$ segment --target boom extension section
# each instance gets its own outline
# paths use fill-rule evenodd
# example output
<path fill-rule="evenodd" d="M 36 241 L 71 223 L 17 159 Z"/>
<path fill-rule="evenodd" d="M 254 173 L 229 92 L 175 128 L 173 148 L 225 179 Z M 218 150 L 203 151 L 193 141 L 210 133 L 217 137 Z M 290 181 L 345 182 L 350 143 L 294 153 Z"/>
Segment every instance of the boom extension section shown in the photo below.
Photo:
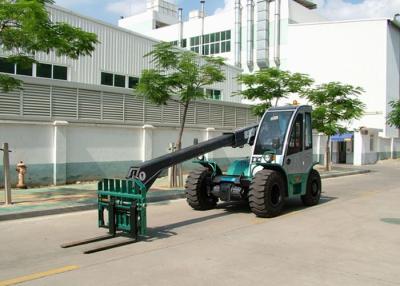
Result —
<path fill-rule="evenodd" d="M 238 130 L 231 133 L 225 133 L 220 136 L 160 157 L 144 162 L 138 166 L 130 167 L 126 180 L 104 179 L 98 184 L 98 210 L 99 216 L 98 221 L 99 227 L 108 228 L 111 235 L 115 235 L 116 231 L 121 231 L 135 238 L 139 235 L 146 235 L 147 224 L 146 221 L 146 207 L 147 203 L 146 196 L 147 192 L 163 170 L 172 166 L 221 148 L 226 147 L 241 147 L 247 144 L 253 145 L 258 127 L 258 123 Z M 104 211 L 108 210 L 108 222 L 105 221 Z"/>

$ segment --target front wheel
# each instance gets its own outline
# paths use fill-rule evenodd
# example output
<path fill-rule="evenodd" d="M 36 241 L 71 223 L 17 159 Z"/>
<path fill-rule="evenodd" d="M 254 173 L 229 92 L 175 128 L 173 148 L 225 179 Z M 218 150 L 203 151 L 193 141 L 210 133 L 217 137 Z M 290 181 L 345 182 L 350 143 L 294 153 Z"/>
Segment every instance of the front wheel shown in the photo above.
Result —
<path fill-rule="evenodd" d="M 285 184 L 284 179 L 280 173 L 276 171 L 272 170 L 265 169 L 256 173 L 254 177 L 250 186 L 249 195 L 249 205 L 253 213 L 260 217 L 273 217 L 279 215 L 281 212 L 285 202 Z"/>
<path fill-rule="evenodd" d="M 319 172 L 313 169 L 312 169 L 309 175 L 307 182 L 307 187 L 306 194 L 300 197 L 302 201 L 305 206 L 313 206 L 318 204 L 320 199 L 322 187 L 321 189 L 321 180 Z"/>
<path fill-rule="evenodd" d="M 197 170 L 193 171 L 188 175 L 185 186 L 186 194 L 186 198 L 188 203 L 193 209 L 198 210 L 208 210 L 213 208 L 217 205 L 218 198 L 217 198 L 211 194 L 211 171 L 207 168 L 204 167 Z"/>

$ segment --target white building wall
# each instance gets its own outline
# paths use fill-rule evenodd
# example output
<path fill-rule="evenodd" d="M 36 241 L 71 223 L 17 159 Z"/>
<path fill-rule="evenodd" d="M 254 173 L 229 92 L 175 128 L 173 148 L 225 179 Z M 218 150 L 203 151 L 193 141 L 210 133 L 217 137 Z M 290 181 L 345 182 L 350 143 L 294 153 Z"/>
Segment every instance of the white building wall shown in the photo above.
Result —
<path fill-rule="evenodd" d="M 292 22 L 314 22 L 324 20 L 316 12 L 307 8 L 292 0 L 281 0 L 281 67 L 285 69 L 288 55 L 288 25 Z M 247 51 L 247 41 L 249 36 L 247 33 L 248 21 L 247 0 L 241 0 L 241 67 L 244 73 L 247 73 L 259 70 L 257 63 L 257 1 L 253 0 L 254 6 L 254 26 L 252 30 L 254 34 L 254 47 L 253 51 Z M 176 24 L 150 31 L 141 24 L 138 25 L 138 22 L 142 23 L 148 17 L 147 21 L 151 23 L 153 15 L 146 12 L 119 20 L 119 26 L 127 29 L 145 34 L 163 41 L 175 41 L 179 39 L 179 33 L 180 25 Z M 234 9 L 214 15 L 207 16 L 204 21 L 204 34 L 208 34 L 227 30 L 231 30 L 231 52 L 216 54 L 226 59 L 229 64 L 234 65 L 235 61 L 234 57 L 235 53 L 235 11 Z M 190 38 L 201 35 L 201 18 L 194 18 L 184 22 L 183 29 L 183 38 L 187 40 L 189 49 Z M 275 1 L 269 2 L 269 20 L 270 18 L 269 29 L 270 38 L 269 45 L 269 51 L 270 65 L 275 67 L 274 58 L 274 49 Z M 247 63 L 247 53 L 253 53 L 254 66 L 251 70 Z"/>
<path fill-rule="evenodd" d="M 392 22 L 388 22 L 387 39 L 387 58 L 386 62 L 387 64 L 387 86 L 386 109 L 386 115 L 393 109 L 389 105 L 389 101 L 396 101 L 400 100 L 400 26 L 395 26 Z M 399 129 L 386 125 L 385 132 L 386 136 L 391 137 L 399 137 L 400 135 Z"/>
<path fill-rule="evenodd" d="M 352 124 L 349 128 L 357 128 L 364 126 L 383 129 L 386 121 L 387 75 L 387 19 L 380 20 L 353 21 L 343 22 L 328 22 L 316 24 L 299 24 L 289 25 L 289 32 L 288 36 L 290 40 L 287 68 L 292 71 L 308 74 L 315 79 L 317 84 L 337 81 L 362 87 L 365 91 L 360 98 L 366 105 L 365 114 L 361 120 Z M 303 99 L 293 97 L 303 103 Z M 386 131 L 382 130 L 384 136 Z"/>

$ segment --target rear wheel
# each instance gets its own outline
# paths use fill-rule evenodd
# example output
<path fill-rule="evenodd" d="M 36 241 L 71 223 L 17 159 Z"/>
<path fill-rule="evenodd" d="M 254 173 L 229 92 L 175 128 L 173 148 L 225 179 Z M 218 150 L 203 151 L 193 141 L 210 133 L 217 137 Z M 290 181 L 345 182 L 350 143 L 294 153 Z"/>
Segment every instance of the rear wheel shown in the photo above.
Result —
<path fill-rule="evenodd" d="M 211 186 L 210 182 L 211 174 L 210 170 L 204 167 L 197 170 L 191 172 L 187 178 L 185 186 L 186 192 L 186 198 L 188 203 L 193 209 L 198 210 L 208 210 L 216 207 L 218 199 L 211 194 Z"/>
<path fill-rule="evenodd" d="M 302 201 L 305 206 L 313 206 L 318 204 L 320 199 L 321 193 L 321 179 L 318 171 L 312 169 L 309 175 L 307 182 L 307 187 L 306 194 L 300 197 Z"/>
<path fill-rule="evenodd" d="M 276 216 L 280 214 L 285 202 L 285 184 L 284 180 L 282 176 L 279 172 L 272 170 L 265 169 L 256 173 L 254 177 L 250 186 L 249 195 L 249 204 L 252 212 L 260 217 L 272 217 Z"/>

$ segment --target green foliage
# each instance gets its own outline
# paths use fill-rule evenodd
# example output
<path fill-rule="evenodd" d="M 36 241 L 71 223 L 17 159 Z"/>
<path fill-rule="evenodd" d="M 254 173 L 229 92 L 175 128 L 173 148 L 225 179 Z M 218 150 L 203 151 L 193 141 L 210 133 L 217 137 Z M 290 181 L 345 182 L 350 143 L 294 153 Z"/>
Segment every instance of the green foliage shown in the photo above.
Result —
<path fill-rule="evenodd" d="M 173 44 L 163 42 L 155 46 L 153 51 L 145 56 L 152 57 L 152 62 L 156 67 L 152 69 L 143 70 L 140 81 L 136 90 L 155 104 L 166 104 L 169 99 L 175 100 L 184 105 L 197 98 L 203 98 L 206 96 L 203 92 L 202 87 L 223 81 L 225 78 L 222 71 L 223 59 L 219 58 L 201 57 L 190 51 L 182 51 L 172 45 Z M 174 99 L 176 95 L 180 99 Z"/>
<path fill-rule="evenodd" d="M 250 100 L 258 100 L 261 102 L 253 108 L 253 112 L 257 115 L 262 115 L 266 110 L 272 106 L 274 99 L 277 103 L 279 99 L 286 98 L 293 93 L 301 93 L 314 82 L 308 75 L 297 73 L 293 73 L 275 68 L 265 68 L 253 74 L 244 74 L 238 77 L 239 82 L 245 85 L 246 89 L 241 92 L 244 97 Z"/>
<path fill-rule="evenodd" d="M 16 89 L 20 89 L 21 87 L 22 82 L 21 81 L 9 76 L 2 74 L 0 74 L 0 85 L 3 91 L 4 92 L 6 93 Z"/>
<path fill-rule="evenodd" d="M 98 43 L 96 34 L 86 32 L 78 28 L 73 27 L 65 23 L 54 23 L 49 19 L 49 15 L 46 9 L 46 4 L 53 4 L 53 0 L 0 0 L 0 40 L 3 51 L 11 53 L 11 60 L 17 64 L 26 65 L 30 63 L 35 62 L 33 58 L 36 52 L 42 52 L 49 53 L 53 49 L 58 57 L 63 55 L 76 59 L 82 55 L 89 55 L 94 51 L 96 42 Z M 10 79 L 3 81 L 7 76 L 3 76 L 0 86 L 5 90 L 11 86 L 2 85 L 3 82 L 10 82 Z M 20 86 L 15 84 L 14 88 Z"/>
<path fill-rule="evenodd" d="M 387 123 L 391 126 L 393 127 L 400 128 L 400 101 L 392 101 L 388 104 L 392 107 L 392 111 L 389 114 L 387 119 Z"/>
<path fill-rule="evenodd" d="M 365 106 L 357 97 L 361 95 L 363 91 L 363 89 L 359 87 L 355 87 L 337 82 L 331 82 L 316 87 L 305 92 L 304 95 L 313 105 L 313 128 L 314 128 L 328 136 L 345 133 L 347 130 L 344 125 L 355 119 L 358 119 L 362 116 Z"/>

